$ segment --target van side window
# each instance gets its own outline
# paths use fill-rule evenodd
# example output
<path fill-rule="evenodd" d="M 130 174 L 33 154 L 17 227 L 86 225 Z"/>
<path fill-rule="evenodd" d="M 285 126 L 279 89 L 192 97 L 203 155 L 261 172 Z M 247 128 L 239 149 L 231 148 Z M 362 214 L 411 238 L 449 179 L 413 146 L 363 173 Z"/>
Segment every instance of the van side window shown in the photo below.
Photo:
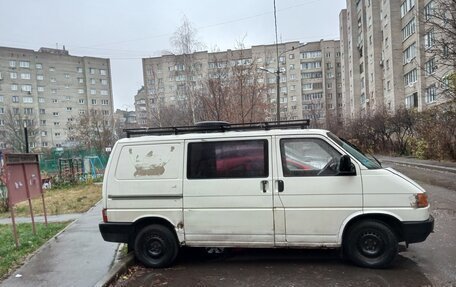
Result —
<path fill-rule="evenodd" d="M 194 179 L 236 178 L 268 177 L 268 144 L 267 140 L 246 140 L 242 141 L 228 141 L 212 142 L 190 143 L 188 147 L 187 170 L 187 179 Z"/>
<path fill-rule="evenodd" d="M 282 139 L 280 142 L 281 155 L 283 174 L 286 177 L 309 176 L 326 176 L 337 175 L 338 171 L 338 165 L 341 155 L 336 150 L 323 140 L 317 139 L 304 138 L 302 139 Z"/>

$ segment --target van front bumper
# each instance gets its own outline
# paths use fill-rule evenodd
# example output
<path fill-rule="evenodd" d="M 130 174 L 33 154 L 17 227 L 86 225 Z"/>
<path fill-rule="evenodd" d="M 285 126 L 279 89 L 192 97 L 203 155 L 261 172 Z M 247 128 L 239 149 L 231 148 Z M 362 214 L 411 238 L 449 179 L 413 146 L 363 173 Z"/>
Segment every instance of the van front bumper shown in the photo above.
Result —
<path fill-rule="evenodd" d="M 131 235 L 134 231 L 134 227 L 132 223 L 115 222 L 111 222 L 105 223 L 103 222 L 99 224 L 99 229 L 102 236 L 104 240 L 109 242 L 128 243 Z"/>
<path fill-rule="evenodd" d="M 424 241 L 434 229 L 434 219 L 431 215 L 428 220 L 422 221 L 415 221 L 403 222 L 403 229 L 404 241 L 410 244 L 411 243 L 415 243 Z"/>

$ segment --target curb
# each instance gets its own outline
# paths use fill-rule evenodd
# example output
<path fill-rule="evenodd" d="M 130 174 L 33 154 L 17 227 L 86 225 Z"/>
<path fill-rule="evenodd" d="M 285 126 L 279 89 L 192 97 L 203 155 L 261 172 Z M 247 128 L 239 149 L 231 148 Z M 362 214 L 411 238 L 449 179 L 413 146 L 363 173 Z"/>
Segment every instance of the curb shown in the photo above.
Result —
<path fill-rule="evenodd" d="M 125 244 L 120 244 L 117 250 L 116 257 L 112 266 L 106 275 L 97 282 L 94 286 L 97 287 L 106 287 L 120 276 L 120 274 L 127 272 L 128 268 L 135 262 L 134 252 L 131 252 L 126 255 L 121 255 L 121 250 Z"/>

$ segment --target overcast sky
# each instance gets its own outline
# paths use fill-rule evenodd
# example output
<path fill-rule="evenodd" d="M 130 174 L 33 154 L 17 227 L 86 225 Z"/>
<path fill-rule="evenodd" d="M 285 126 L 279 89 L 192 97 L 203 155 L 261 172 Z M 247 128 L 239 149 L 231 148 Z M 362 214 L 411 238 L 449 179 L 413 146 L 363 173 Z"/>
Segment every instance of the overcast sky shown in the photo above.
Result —
<path fill-rule="evenodd" d="M 233 48 L 236 42 L 243 38 L 246 46 L 275 43 L 274 33 L 273 0 L 111 0 L 0 0 L 0 46 L 16 47 L 37 50 L 41 47 L 61 48 L 63 44 L 71 55 L 111 58 L 111 66 L 114 102 L 115 108 L 134 110 L 134 95 L 143 84 L 141 58 L 160 55 L 163 50 L 172 50 L 169 39 L 180 24 L 184 14 L 197 30 L 199 40 L 205 44 L 207 50 L 211 51 L 216 48 L 223 50 Z M 345 0 L 276 0 L 279 41 L 296 41 L 307 42 L 323 39 L 339 39 L 339 11 L 345 7 Z"/>

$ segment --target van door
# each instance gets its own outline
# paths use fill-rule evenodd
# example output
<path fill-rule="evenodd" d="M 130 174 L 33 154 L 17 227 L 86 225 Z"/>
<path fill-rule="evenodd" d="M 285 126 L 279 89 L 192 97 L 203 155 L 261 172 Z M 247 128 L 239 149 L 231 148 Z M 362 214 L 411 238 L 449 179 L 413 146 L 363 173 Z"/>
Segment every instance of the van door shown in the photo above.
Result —
<path fill-rule="evenodd" d="M 186 140 L 186 164 L 184 178 L 184 228 L 186 244 L 190 246 L 214 246 L 225 247 L 260 246 L 269 247 L 274 246 L 274 239 L 272 201 L 273 196 L 272 189 L 271 137 L 230 138 L 197 140 Z"/>
<path fill-rule="evenodd" d="M 338 246 L 338 234 L 345 219 L 354 213 L 362 211 L 362 187 L 359 167 L 354 163 L 356 170 L 356 176 L 337 176 L 337 166 L 343 151 L 330 144 L 324 136 L 298 136 L 286 136 L 276 137 L 277 154 L 278 162 L 274 184 L 274 192 L 279 198 L 285 213 L 286 242 L 288 246 Z"/>

